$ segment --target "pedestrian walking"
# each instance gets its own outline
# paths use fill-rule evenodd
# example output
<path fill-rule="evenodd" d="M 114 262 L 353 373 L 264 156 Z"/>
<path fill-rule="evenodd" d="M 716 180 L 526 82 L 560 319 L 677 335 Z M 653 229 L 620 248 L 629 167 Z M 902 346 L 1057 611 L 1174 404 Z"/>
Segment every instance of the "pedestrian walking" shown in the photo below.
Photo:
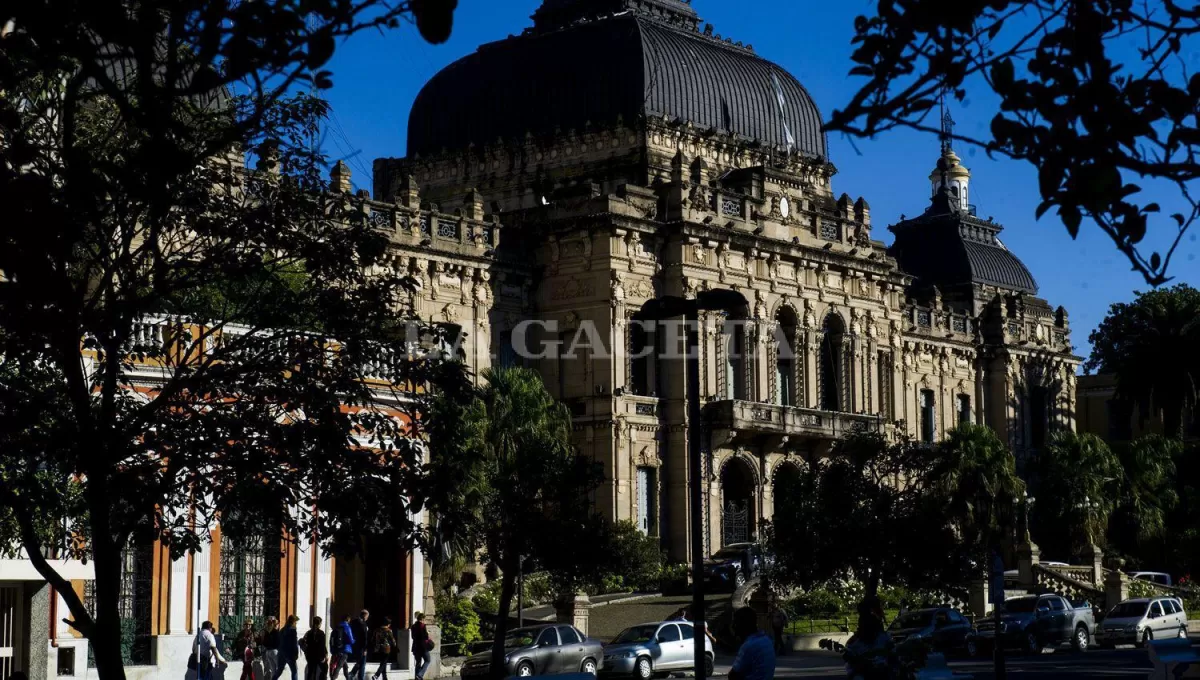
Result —
<path fill-rule="evenodd" d="M 330 650 L 331 654 L 330 675 L 331 680 L 337 680 L 340 673 L 344 679 L 348 679 L 349 675 L 348 665 L 352 657 L 355 638 L 351 629 L 351 616 L 347 614 L 343 616 L 342 622 L 333 627 L 330 634 Z"/>
<path fill-rule="evenodd" d="M 193 653 L 196 657 L 197 663 L 197 680 L 212 680 L 214 667 L 227 664 L 227 660 L 220 653 L 213 630 L 213 625 L 211 621 L 204 621 L 201 626 L 201 630 L 193 645 Z"/>
<path fill-rule="evenodd" d="M 329 652 L 325 635 L 321 627 L 323 622 L 322 617 L 315 617 L 312 622 L 312 626 L 300 641 L 300 646 L 304 654 L 306 662 L 305 680 L 326 680 L 328 674 Z"/>
<path fill-rule="evenodd" d="M 277 677 L 275 672 L 279 665 L 279 655 L 280 633 L 277 617 L 271 616 L 266 619 L 259 643 L 262 648 L 263 680 Z"/>
<path fill-rule="evenodd" d="M 784 639 L 784 633 L 788 620 L 787 615 L 777 603 L 772 612 L 770 619 L 774 635 L 774 640 L 775 650 L 777 655 L 785 655 L 787 651 Z"/>
<path fill-rule="evenodd" d="M 234 658 L 240 658 L 243 662 L 240 680 L 254 680 L 253 668 L 255 656 L 255 649 L 257 645 L 253 619 L 248 618 L 243 621 L 243 626 L 234 640 L 234 646 L 233 650 Z"/>
<path fill-rule="evenodd" d="M 355 665 L 350 674 L 351 680 L 365 680 L 368 648 L 369 629 L 367 623 L 369 616 L 368 610 L 364 609 L 360 612 L 359 617 L 351 622 L 351 630 L 353 634 L 353 646 L 352 653 Z"/>
<path fill-rule="evenodd" d="M 411 636 L 412 640 L 411 651 L 415 660 L 415 680 L 423 680 L 430 663 L 430 655 L 433 648 L 433 642 L 429 635 L 427 628 L 424 622 L 425 616 L 422 612 L 416 612 L 415 621 L 411 628 Z"/>
<path fill-rule="evenodd" d="M 289 671 L 291 680 L 297 680 L 297 661 L 299 657 L 298 631 L 297 629 L 298 617 L 293 614 L 288 617 L 285 627 L 279 633 L 278 664 L 271 680 L 277 680 L 282 674 L 285 664 Z"/>
<path fill-rule="evenodd" d="M 380 656 L 380 665 L 372 677 L 373 680 L 387 680 L 387 669 L 391 655 L 396 644 L 391 627 L 391 617 L 385 616 L 383 624 L 375 629 L 372 635 L 373 642 L 371 651 Z"/>
<path fill-rule="evenodd" d="M 775 676 L 776 658 L 771 638 L 764 632 L 758 629 L 756 612 L 751 607 L 743 607 L 736 610 L 733 615 L 733 628 L 735 635 L 743 640 L 728 676 L 729 680 L 770 680 Z"/>

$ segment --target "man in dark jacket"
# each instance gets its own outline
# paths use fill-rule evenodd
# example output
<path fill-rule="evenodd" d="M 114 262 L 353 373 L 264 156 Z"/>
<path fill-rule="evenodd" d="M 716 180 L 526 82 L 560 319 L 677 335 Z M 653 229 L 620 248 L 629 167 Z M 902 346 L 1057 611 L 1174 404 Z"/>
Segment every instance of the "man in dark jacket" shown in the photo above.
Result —
<path fill-rule="evenodd" d="M 327 647 L 325 634 L 321 627 L 323 622 L 321 617 L 314 617 L 312 626 L 306 633 L 300 642 L 306 661 L 305 680 L 325 680 L 328 670 L 329 651 Z"/>
<path fill-rule="evenodd" d="M 282 674 L 285 664 L 290 672 L 291 680 L 297 680 L 297 661 L 299 656 L 298 632 L 297 628 L 298 618 L 295 614 L 289 616 L 286 625 L 280 632 L 279 655 L 279 664 L 275 671 L 272 680 L 277 680 Z"/>
<path fill-rule="evenodd" d="M 352 655 L 354 659 L 355 665 L 350 674 L 351 680 L 365 680 L 367 659 L 369 631 L 367 623 L 369 612 L 365 609 L 360 612 L 360 616 L 351 623 L 351 631 L 353 636 Z"/>

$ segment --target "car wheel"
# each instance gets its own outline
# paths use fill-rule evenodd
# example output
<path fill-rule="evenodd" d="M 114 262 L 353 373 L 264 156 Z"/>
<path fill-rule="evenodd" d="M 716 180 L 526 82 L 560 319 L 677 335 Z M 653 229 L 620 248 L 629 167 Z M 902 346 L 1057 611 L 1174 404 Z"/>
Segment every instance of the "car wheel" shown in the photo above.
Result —
<path fill-rule="evenodd" d="M 967 656 L 971 658 L 977 658 L 979 654 L 978 644 L 974 639 L 966 641 L 965 650 Z"/>
<path fill-rule="evenodd" d="M 1188 630 L 1186 626 L 1181 626 L 1177 634 L 1179 639 L 1188 639 Z"/>
<path fill-rule="evenodd" d="M 734 581 L 735 587 L 740 587 L 744 585 L 746 581 L 746 578 L 744 574 L 741 570 L 735 570 Z"/>
<path fill-rule="evenodd" d="M 646 657 L 641 657 L 636 660 L 634 675 L 642 680 L 649 680 L 654 676 L 650 659 Z"/>
<path fill-rule="evenodd" d="M 712 655 L 706 653 L 705 660 L 705 677 L 709 678 L 713 677 L 714 673 L 714 663 Z"/>
<path fill-rule="evenodd" d="M 518 664 L 516 675 L 522 677 L 530 677 L 534 675 L 534 669 L 531 663 L 527 661 Z"/>
<path fill-rule="evenodd" d="M 1026 651 L 1030 654 L 1040 654 L 1042 650 L 1042 645 L 1036 634 L 1031 632 L 1027 634 L 1026 643 Z"/>
<path fill-rule="evenodd" d="M 581 666 L 581 672 L 586 674 L 595 675 L 597 674 L 597 666 L 595 660 L 589 658 L 584 660 Z"/>
<path fill-rule="evenodd" d="M 1079 653 L 1086 652 L 1089 646 L 1090 640 L 1090 636 L 1085 626 L 1079 626 L 1076 630 L 1072 645 L 1073 651 Z"/>
<path fill-rule="evenodd" d="M 1153 639 L 1153 634 L 1151 630 L 1147 629 L 1143 631 L 1138 647 L 1146 647 Z"/>

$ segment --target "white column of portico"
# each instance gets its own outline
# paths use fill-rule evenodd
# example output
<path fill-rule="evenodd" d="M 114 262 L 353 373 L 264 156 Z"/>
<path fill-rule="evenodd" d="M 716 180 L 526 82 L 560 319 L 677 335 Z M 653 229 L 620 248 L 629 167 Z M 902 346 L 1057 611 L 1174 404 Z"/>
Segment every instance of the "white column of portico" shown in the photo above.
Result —
<path fill-rule="evenodd" d="M 192 577 L 188 569 L 189 563 L 188 555 L 171 561 L 168 602 L 167 635 L 180 635 L 192 633 L 187 624 L 187 618 L 189 607 L 188 589 L 189 581 Z"/>
<path fill-rule="evenodd" d="M 319 549 L 308 536 L 301 536 L 296 544 L 295 613 L 299 617 L 298 630 L 302 632 L 308 630 L 311 626 L 313 616 L 320 616 L 324 619 L 324 614 L 313 600 L 313 554 Z"/>

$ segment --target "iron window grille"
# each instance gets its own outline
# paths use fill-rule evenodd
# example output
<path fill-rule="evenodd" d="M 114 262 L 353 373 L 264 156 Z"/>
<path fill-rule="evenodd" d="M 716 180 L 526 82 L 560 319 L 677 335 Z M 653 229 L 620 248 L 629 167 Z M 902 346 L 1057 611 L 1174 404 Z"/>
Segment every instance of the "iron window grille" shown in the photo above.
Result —
<path fill-rule="evenodd" d="M 269 541 L 262 535 L 247 537 L 223 537 L 220 558 L 220 568 L 218 629 L 226 634 L 232 643 L 232 635 L 241 630 L 246 619 L 252 618 L 256 628 L 260 628 L 267 616 L 278 616 L 280 604 L 280 565 L 281 555 L 278 543 Z"/>

